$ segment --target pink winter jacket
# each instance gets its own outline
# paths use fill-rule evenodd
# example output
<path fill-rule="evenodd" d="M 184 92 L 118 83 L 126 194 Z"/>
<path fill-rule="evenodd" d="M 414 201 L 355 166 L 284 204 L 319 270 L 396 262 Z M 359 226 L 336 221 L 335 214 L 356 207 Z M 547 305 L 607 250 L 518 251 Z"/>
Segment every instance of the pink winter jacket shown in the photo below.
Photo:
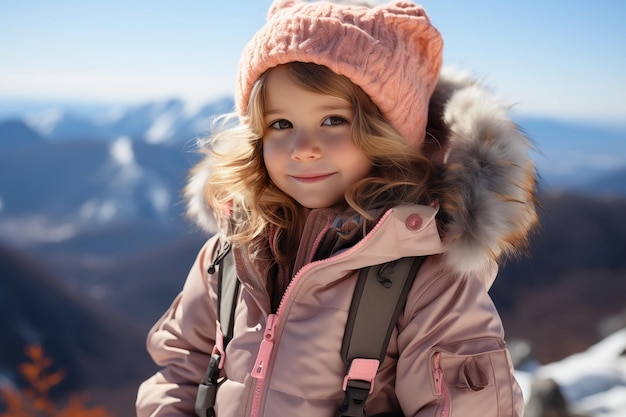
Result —
<path fill-rule="evenodd" d="M 222 374 L 227 379 L 217 389 L 216 417 L 334 416 L 345 396 L 342 386 L 347 370 L 339 354 L 358 269 L 395 260 L 400 257 L 428 255 L 408 295 L 406 306 L 400 315 L 367 402 L 367 416 L 388 412 L 400 412 L 407 416 L 520 417 L 523 412 L 523 401 L 505 344 L 502 324 L 488 293 L 497 271 L 497 259 L 516 250 L 536 221 L 534 203 L 534 167 L 527 154 L 529 142 L 504 115 L 505 110 L 470 80 L 442 76 L 433 100 L 441 113 L 447 140 L 445 180 L 453 192 L 446 206 L 458 208 L 445 214 L 449 219 L 445 231 L 438 230 L 435 218 L 438 208 L 412 205 L 400 206 L 388 211 L 371 232 L 354 246 L 320 261 L 310 262 L 320 236 L 333 219 L 326 210 L 313 210 L 309 216 L 295 266 L 295 274 L 276 313 L 272 311 L 259 266 L 252 262 L 244 247 L 235 249 L 237 272 L 241 282 L 235 316 L 234 336 L 227 348 Z M 194 416 L 195 395 L 214 347 L 216 331 L 216 275 L 206 272 L 218 253 L 218 236 L 212 237 L 201 250 L 180 293 L 166 313 L 150 331 L 147 344 L 151 356 L 162 369 L 140 386 L 137 401 L 137 417 L 165 417 Z M 261 372 L 255 364 L 263 363 Z"/>

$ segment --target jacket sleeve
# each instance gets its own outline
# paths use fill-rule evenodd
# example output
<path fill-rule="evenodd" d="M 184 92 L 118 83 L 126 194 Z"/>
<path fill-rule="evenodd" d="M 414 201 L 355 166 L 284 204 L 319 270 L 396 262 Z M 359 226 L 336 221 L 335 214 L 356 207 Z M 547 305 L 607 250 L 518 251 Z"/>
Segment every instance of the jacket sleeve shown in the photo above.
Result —
<path fill-rule="evenodd" d="M 137 417 L 168 417 L 195 416 L 194 405 L 198 386 L 208 365 L 215 338 L 217 297 L 215 283 L 207 278 L 207 267 L 218 243 L 216 236 L 207 242 L 199 253 L 186 280 L 182 290 L 165 313 L 149 332 L 147 339 L 147 349 L 152 358 L 162 369 L 139 386 L 136 404 Z"/>
<path fill-rule="evenodd" d="M 398 345 L 399 355 L 397 364 L 396 395 L 405 416 L 426 417 L 436 416 L 493 417 L 522 417 L 524 404 L 521 391 L 514 377 L 512 363 L 504 341 L 504 334 L 501 320 L 481 278 L 474 275 L 461 276 L 448 272 L 442 272 L 438 258 L 433 255 L 423 266 L 409 295 L 398 335 Z M 485 280 L 491 282 L 490 276 Z M 495 275 L 496 269 L 490 274 Z"/>

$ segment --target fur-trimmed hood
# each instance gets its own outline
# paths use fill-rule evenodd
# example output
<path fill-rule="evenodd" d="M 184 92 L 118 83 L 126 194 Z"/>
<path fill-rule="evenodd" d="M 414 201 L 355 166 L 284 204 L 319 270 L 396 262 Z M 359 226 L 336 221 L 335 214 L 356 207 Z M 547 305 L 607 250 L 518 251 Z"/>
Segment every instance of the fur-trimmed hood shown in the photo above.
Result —
<path fill-rule="evenodd" d="M 446 264 L 453 270 L 464 273 L 486 269 L 494 260 L 499 261 L 504 256 L 515 255 L 526 246 L 528 236 L 537 223 L 536 204 L 536 171 L 530 154 L 533 150 L 532 144 L 508 115 L 509 106 L 492 96 L 485 87 L 465 74 L 445 69 L 441 74 L 430 104 L 425 152 L 442 166 L 443 173 L 438 193 L 445 220 L 441 234 L 446 250 Z M 203 190 L 210 168 L 206 163 L 204 169 L 195 169 L 186 190 L 188 215 L 205 230 L 212 233 L 216 231 L 216 223 L 204 200 Z"/>
<path fill-rule="evenodd" d="M 456 270 L 462 272 L 480 270 L 491 260 L 499 261 L 504 256 L 516 255 L 526 247 L 528 236 L 537 224 L 536 201 L 537 176 L 531 154 L 534 150 L 531 142 L 508 116 L 509 107 L 490 94 L 484 86 L 463 73 L 446 70 L 441 75 L 430 103 L 429 130 L 424 148 L 434 159 L 443 161 L 443 177 L 441 207 L 449 218 L 446 223 L 443 239 L 446 249 L 446 262 Z"/>

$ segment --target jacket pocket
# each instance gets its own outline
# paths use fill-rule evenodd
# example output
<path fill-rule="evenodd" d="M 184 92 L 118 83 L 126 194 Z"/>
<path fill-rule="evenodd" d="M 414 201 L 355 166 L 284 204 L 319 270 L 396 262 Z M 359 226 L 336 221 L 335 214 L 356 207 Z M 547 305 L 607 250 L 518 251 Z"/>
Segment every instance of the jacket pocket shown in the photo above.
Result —
<path fill-rule="evenodd" d="M 430 363 L 432 374 L 432 386 L 434 393 L 440 400 L 437 415 L 443 417 L 467 416 L 487 417 L 491 416 L 506 417 L 520 416 L 523 411 L 523 401 L 519 387 L 514 378 L 511 363 L 508 352 L 502 341 L 495 338 L 470 340 L 452 345 L 438 346 L 432 349 Z"/>

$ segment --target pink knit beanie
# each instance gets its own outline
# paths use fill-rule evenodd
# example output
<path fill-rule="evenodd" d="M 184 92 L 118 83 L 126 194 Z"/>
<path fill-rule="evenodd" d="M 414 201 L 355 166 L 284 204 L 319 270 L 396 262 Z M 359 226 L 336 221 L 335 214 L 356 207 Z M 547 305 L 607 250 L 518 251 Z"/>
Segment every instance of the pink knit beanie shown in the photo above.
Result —
<path fill-rule="evenodd" d="M 324 1 L 308 2 L 301 0 L 275 0 L 268 13 L 267 22 L 244 48 L 239 66 L 236 105 L 240 115 L 246 114 L 252 87 L 256 80 L 267 70 L 278 65 L 296 61 L 326 66 L 334 72 L 345 76 L 365 91 L 379 108 L 388 122 L 410 143 L 420 147 L 424 141 L 429 101 L 437 80 L 441 66 L 443 42 L 439 33 L 431 24 L 423 8 L 408 1 L 399 1 L 371 8 L 363 6 L 337 4 Z"/>

